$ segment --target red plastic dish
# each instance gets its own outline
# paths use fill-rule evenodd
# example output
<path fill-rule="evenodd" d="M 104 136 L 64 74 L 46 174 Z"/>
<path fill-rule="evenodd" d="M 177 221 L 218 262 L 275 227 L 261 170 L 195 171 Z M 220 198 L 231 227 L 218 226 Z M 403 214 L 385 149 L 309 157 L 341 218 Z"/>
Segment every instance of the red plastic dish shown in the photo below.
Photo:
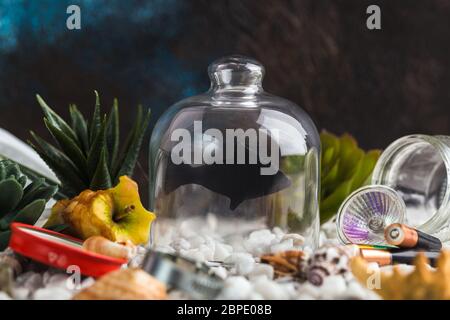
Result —
<path fill-rule="evenodd" d="M 109 272 L 119 269 L 127 261 L 123 259 L 119 259 L 87 251 L 82 248 L 82 242 L 78 239 L 65 235 L 38 227 L 20 223 L 11 223 L 11 229 L 12 233 L 10 239 L 9 245 L 12 250 L 22 255 L 47 265 L 60 269 L 66 270 L 70 267 L 77 266 L 82 274 L 95 277 L 99 277 Z"/>

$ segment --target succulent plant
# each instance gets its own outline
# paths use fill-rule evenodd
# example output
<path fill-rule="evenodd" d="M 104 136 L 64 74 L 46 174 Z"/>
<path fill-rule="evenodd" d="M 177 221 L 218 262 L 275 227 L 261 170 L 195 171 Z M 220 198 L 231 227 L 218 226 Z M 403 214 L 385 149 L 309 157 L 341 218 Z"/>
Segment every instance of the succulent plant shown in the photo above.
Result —
<path fill-rule="evenodd" d="M 45 209 L 45 205 L 48 201 L 57 192 L 57 186 L 48 184 L 42 177 L 28 184 L 28 178 L 21 171 L 17 164 L 9 160 L 0 160 L 0 251 L 3 251 L 8 245 L 10 234 L 10 223 L 15 222 L 19 222 L 29 224 L 35 224 Z"/>
<path fill-rule="evenodd" d="M 101 115 L 99 94 L 95 91 L 96 101 L 92 119 L 89 124 L 74 103 L 69 107 L 71 121 L 70 125 L 51 109 L 38 94 L 37 99 L 45 115 L 44 122 L 57 145 L 52 144 L 31 132 L 34 142 L 29 142 L 61 181 L 60 192 L 64 198 L 71 198 L 88 189 L 93 191 L 108 189 L 117 184 L 120 176 L 132 176 L 145 132 L 148 126 L 150 118 L 150 109 L 144 113 L 142 106 L 138 107 L 135 123 L 126 140 L 125 146 L 119 151 L 119 123 L 118 102 L 115 98 L 110 114 L 106 115 Z"/>
<path fill-rule="evenodd" d="M 359 148 L 355 139 L 350 134 L 345 134 L 339 137 L 325 131 L 323 131 L 320 136 L 322 145 L 321 172 L 321 190 L 320 217 L 321 223 L 328 221 L 336 214 L 340 206 L 349 194 L 358 188 L 366 184 L 370 181 L 371 175 L 381 152 L 380 150 L 373 150 L 366 152 Z"/>

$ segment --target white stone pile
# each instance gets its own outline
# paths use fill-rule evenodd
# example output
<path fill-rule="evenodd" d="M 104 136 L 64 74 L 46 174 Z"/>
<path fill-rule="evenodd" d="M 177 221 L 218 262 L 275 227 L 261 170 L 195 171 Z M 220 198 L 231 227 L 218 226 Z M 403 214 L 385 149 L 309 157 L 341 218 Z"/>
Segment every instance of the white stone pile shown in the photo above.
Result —
<path fill-rule="evenodd" d="M 225 288 L 218 298 L 223 299 L 378 299 L 377 295 L 361 286 L 351 275 L 333 275 L 326 278 L 321 286 L 316 286 L 308 282 L 301 283 L 294 279 L 288 278 L 274 279 L 274 270 L 271 265 L 259 263 L 260 255 L 285 251 L 303 249 L 311 255 L 311 251 L 304 247 L 304 238 L 297 234 L 287 234 L 278 228 L 257 230 L 245 236 L 219 236 L 216 230 L 217 223 L 212 215 L 206 221 L 194 219 L 180 223 L 172 222 L 163 227 L 157 239 L 158 244 L 155 249 L 170 253 L 176 253 L 186 257 L 200 261 L 221 261 L 224 265 L 213 268 L 216 274 L 225 280 Z M 328 240 L 327 235 L 333 234 L 332 227 L 326 226 L 321 233 L 321 243 L 336 243 L 336 240 Z M 171 297 L 178 298 L 180 293 L 175 292 Z"/>

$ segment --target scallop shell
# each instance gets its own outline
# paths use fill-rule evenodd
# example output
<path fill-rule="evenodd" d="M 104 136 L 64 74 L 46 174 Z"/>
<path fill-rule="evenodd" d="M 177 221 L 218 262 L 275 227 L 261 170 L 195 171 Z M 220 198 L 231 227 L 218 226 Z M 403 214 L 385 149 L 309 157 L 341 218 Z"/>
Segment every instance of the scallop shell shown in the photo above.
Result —
<path fill-rule="evenodd" d="M 91 286 L 83 290 L 74 296 L 73 300 L 163 300 L 167 299 L 167 291 L 165 285 L 151 276 L 143 270 L 136 268 L 131 269 L 125 269 L 112 272 L 102 277 Z"/>
<path fill-rule="evenodd" d="M 406 209 L 404 201 L 396 191 L 387 186 L 367 186 L 359 189 L 352 193 L 341 206 L 338 213 L 337 223 L 338 235 L 341 242 L 345 244 L 351 243 L 358 244 L 387 245 L 384 236 L 384 228 L 391 224 L 403 222 Z"/>
<path fill-rule="evenodd" d="M 415 261 L 415 270 L 409 273 L 402 271 L 399 266 L 394 266 L 392 272 L 383 271 L 379 269 L 372 269 L 370 264 L 361 257 L 354 258 L 351 263 L 352 272 L 362 285 L 374 291 L 384 299 L 389 300 L 450 300 L 450 251 L 442 251 L 437 263 L 435 270 L 428 265 L 428 260 L 423 254 L 419 254 Z"/>
<path fill-rule="evenodd" d="M 99 236 L 92 236 L 84 241 L 83 248 L 89 251 L 105 255 L 116 258 L 129 260 L 135 255 L 137 250 L 135 246 L 131 242 L 123 244 L 113 242 L 103 237 Z"/>

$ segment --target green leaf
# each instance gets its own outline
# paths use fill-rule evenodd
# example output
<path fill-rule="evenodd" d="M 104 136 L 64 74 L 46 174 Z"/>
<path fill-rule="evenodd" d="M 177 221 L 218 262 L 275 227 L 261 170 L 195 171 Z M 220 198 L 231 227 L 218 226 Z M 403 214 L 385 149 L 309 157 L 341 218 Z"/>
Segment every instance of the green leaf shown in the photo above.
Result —
<path fill-rule="evenodd" d="M 322 180 L 321 185 L 323 186 L 321 189 L 322 198 L 323 198 L 329 195 L 329 193 L 333 191 L 333 186 L 337 185 L 339 181 L 338 182 L 339 164 L 339 159 L 332 167 L 331 169 L 326 176 L 322 177 Z"/>
<path fill-rule="evenodd" d="M 69 106 L 70 114 L 72 122 L 72 127 L 78 138 L 78 141 L 80 141 L 81 145 L 83 151 L 86 156 L 89 150 L 89 143 L 88 130 L 86 121 L 84 117 L 78 109 L 76 105 L 74 104 L 73 104 Z"/>
<path fill-rule="evenodd" d="M 115 172 L 114 177 L 114 183 L 116 183 L 119 177 L 125 175 L 131 177 L 133 173 L 143 139 L 150 120 L 150 110 L 148 110 L 145 116 L 142 121 L 142 109 L 141 105 L 138 109 L 138 113 L 136 119 L 134 127 L 135 129 L 129 137 L 128 140 L 127 146 L 125 150 L 123 159 L 124 160 L 120 161 L 121 165 L 119 170 Z"/>
<path fill-rule="evenodd" d="M 106 147 L 103 147 L 100 154 L 100 159 L 94 175 L 91 182 L 90 186 L 90 190 L 103 190 L 111 188 L 112 186 L 110 174 L 108 168 L 106 153 Z"/>
<path fill-rule="evenodd" d="M 8 246 L 9 245 L 9 241 L 11 233 L 11 231 L 3 231 L 5 232 L 0 232 L 0 251 L 4 251 Z"/>
<path fill-rule="evenodd" d="M 93 116 L 89 128 L 89 140 L 90 144 L 93 144 L 98 134 L 101 129 L 102 123 L 102 121 L 100 113 L 100 102 L 99 95 L 97 91 L 93 91 L 95 92 L 96 100 Z"/>
<path fill-rule="evenodd" d="M 86 158 L 81 150 L 75 141 L 65 134 L 60 130 L 45 119 L 43 119 L 48 129 L 58 143 L 64 153 L 74 164 L 78 168 L 80 173 L 82 174 L 81 178 L 87 182 L 88 178 L 85 174 L 87 170 L 87 163 Z"/>
<path fill-rule="evenodd" d="M 43 199 L 37 199 L 31 203 L 26 206 L 25 208 L 21 209 L 15 217 L 13 221 L 16 222 L 23 223 L 31 225 L 33 225 L 37 222 L 45 208 L 46 201 Z"/>
<path fill-rule="evenodd" d="M 6 176 L 6 168 L 4 164 L 5 162 L 5 160 L 1 160 L 3 161 L 0 161 L 0 180 L 4 180 Z"/>
<path fill-rule="evenodd" d="M 48 226 L 50 227 L 46 227 L 44 228 L 55 232 L 61 232 L 69 228 L 69 226 L 65 224 L 55 224 L 57 225 Z"/>
<path fill-rule="evenodd" d="M 54 196 L 57 190 L 57 186 L 47 186 L 45 181 L 46 180 L 42 178 L 30 183 L 24 191 L 24 195 L 22 199 L 17 207 L 19 209 L 24 207 L 36 199 L 43 199 L 47 201 Z"/>
<path fill-rule="evenodd" d="M 22 174 L 18 165 L 18 164 L 10 160 L 5 160 L 5 178 L 9 178 L 12 177 L 16 180 L 18 180 L 22 175 Z"/>
<path fill-rule="evenodd" d="M 25 188 L 26 184 L 28 180 L 26 176 L 24 175 L 20 176 L 22 177 L 18 177 L 20 178 L 16 180 L 20 183 L 20 185 L 23 187 L 21 188 Z"/>
<path fill-rule="evenodd" d="M 118 155 L 119 147 L 119 121 L 118 104 L 118 100 L 114 98 L 114 103 L 108 118 L 107 123 L 106 140 L 108 153 L 109 157 L 109 161 L 108 163 L 110 167 L 115 163 Z"/>
<path fill-rule="evenodd" d="M 353 178 L 352 191 L 364 185 L 369 177 L 370 177 L 374 169 L 381 152 L 378 150 L 372 150 L 365 154 L 363 158 L 361 159 Z"/>
<path fill-rule="evenodd" d="M 97 135 L 91 145 L 87 159 L 88 173 L 91 180 L 96 171 L 98 164 L 100 160 L 101 152 L 106 146 L 106 121 L 107 120 L 103 119 L 100 129 L 97 134 Z"/>
<path fill-rule="evenodd" d="M 23 191 L 22 187 L 16 180 L 12 179 L 7 179 L 0 182 L 0 217 L 2 217 L 14 210 L 17 205 L 20 201 L 23 195 Z"/>
<path fill-rule="evenodd" d="M 53 111 L 39 95 L 36 95 L 37 100 L 41 107 L 47 120 L 55 126 L 62 130 L 66 135 L 70 137 L 74 140 L 75 140 L 76 142 L 77 138 L 74 132 L 70 127 L 57 113 Z"/>
<path fill-rule="evenodd" d="M 341 184 L 328 198 L 324 199 L 320 204 L 320 217 L 321 223 L 328 221 L 331 217 L 337 213 L 337 210 L 341 204 L 351 192 L 352 179 Z"/>
<path fill-rule="evenodd" d="M 77 195 L 81 190 L 86 190 L 86 184 L 80 178 L 81 174 L 69 158 L 68 158 L 61 152 L 53 146 L 42 139 L 32 132 L 30 133 L 38 144 L 38 146 L 33 145 L 30 141 L 29 143 L 41 157 L 45 161 L 60 180 L 64 182 L 64 188 L 73 190 Z"/>

